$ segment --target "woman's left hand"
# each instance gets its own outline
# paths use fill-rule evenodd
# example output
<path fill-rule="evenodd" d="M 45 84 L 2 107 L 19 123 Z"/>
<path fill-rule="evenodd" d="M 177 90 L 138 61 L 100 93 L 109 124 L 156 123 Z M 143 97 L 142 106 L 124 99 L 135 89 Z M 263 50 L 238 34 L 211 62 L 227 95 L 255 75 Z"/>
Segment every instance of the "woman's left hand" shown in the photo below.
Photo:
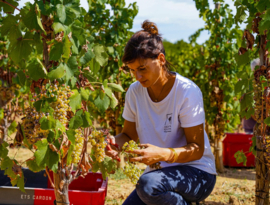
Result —
<path fill-rule="evenodd" d="M 139 146 L 144 148 L 145 149 L 129 151 L 127 152 L 137 154 L 140 156 L 129 159 L 132 162 L 139 162 L 149 165 L 156 163 L 156 162 L 165 161 L 170 157 L 170 151 L 171 150 L 158 147 L 151 144 L 142 144 Z"/>

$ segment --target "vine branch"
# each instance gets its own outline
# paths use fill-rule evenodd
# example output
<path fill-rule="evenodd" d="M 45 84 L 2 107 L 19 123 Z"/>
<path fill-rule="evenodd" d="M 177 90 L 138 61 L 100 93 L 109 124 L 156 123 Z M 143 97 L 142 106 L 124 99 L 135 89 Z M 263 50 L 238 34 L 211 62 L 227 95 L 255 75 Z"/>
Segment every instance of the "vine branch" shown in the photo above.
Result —
<path fill-rule="evenodd" d="M 17 9 L 18 11 L 22 11 L 15 6 L 4 0 L 0 0 L 0 2 L 2 2 L 14 8 L 15 9 Z"/>

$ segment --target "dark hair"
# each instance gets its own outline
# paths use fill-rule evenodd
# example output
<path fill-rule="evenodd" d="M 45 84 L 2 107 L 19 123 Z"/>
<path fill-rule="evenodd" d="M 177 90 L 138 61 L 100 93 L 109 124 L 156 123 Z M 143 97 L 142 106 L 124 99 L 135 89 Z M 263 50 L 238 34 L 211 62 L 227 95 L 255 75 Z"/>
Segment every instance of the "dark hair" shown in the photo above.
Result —
<path fill-rule="evenodd" d="M 158 33 L 158 29 L 155 23 L 145 20 L 142 25 L 143 30 L 141 30 L 135 33 L 129 40 L 126 45 L 124 50 L 124 54 L 122 58 L 122 62 L 126 64 L 134 62 L 137 59 L 144 59 L 148 58 L 155 59 L 159 56 L 160 53 L 163 53 L 165 57 L 165 52 L 163 44 L 161 35 Z M 172 65 L 166 59 L 165 68 L 168 72 L 169 74 L 169 69 Z"/>

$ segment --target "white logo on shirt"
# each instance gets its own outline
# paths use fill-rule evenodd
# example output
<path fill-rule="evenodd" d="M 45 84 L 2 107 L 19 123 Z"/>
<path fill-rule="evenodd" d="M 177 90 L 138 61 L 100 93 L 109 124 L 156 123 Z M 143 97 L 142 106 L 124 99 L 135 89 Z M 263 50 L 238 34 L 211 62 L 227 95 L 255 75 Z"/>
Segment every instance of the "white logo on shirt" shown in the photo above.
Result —
<path fill-rule="evenodd" d="M 166 133 L 167 132 L 171 132 L 172 118 L 172 113 L 166 115 L 166 119 L 164 127 L 164 132 Z"/>

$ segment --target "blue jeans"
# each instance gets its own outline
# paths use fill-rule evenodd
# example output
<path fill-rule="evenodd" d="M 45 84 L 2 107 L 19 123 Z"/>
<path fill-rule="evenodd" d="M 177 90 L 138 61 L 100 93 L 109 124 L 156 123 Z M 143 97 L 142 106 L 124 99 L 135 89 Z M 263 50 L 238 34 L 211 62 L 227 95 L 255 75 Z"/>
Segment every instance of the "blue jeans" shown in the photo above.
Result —
<path fill-rule="evenodd" d="M 215 185 L 216 181 L 216 175 L 213 175 L 193 167 L 184 165 L 179 165 L 160 169 L 149 172 L 142 175 L 136 185 L 136 189 L 130 194 L 123 204 L 124 205 L 185 205 L 189 205 L 193 202 L 198 202 L 203 200 L 209 196 L 213 189 Z"/>

